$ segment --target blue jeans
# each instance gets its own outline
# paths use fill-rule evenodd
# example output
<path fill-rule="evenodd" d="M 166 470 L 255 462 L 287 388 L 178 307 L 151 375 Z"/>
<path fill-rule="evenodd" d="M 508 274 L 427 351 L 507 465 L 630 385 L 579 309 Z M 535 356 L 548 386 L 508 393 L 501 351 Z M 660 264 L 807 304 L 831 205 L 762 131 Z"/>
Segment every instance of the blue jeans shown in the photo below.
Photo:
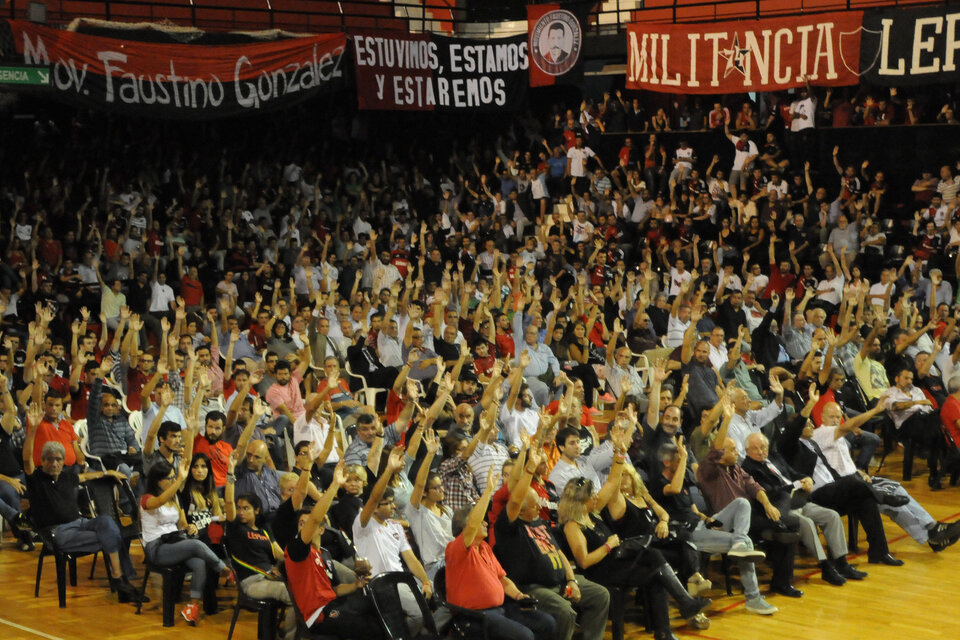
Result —
<path fill-rule="evenodd" d="M 746 533 L 750 530 L 751 506 L 746 498 L 741 497 L 734 500 L 719 512 L 713 515 L 714 519 L 722 523 L 721 529 L 708 529 L 701 520 L 691 534 L 690 541 L 698 550 L 708 553 L 725 553 L 737 543 L 744 543 L 752 550 L 752 542 Z M 740 559 L 738 564 L 742 584 L 747 601 L 760 596 L 759 589 L 753 561 Z"/>
<path fill-rule="evenodd" d="M 224 568 L 224 564 L 208 546 L 198 539 L 191 539 L 183 540 L 173 543 L 164 543 L 159 539 L 154 539 L 146 545 L 146 554 L 150 560 L 160 566 L 176 566 L 182 564 L 186 565 L 191 574 L 190 594 L 192 599 L 198 599 L 202 598 L 207 575 L 207 568 L 220 571 Z"/>
<path fill-rule="evenodd" d="M 485 620 L 486 640 L 529 640 L 548 639 L 553 637 L 556 624 L 552 616 L 542 611 L 521 609 L 514 601 L 507 599 L 503 606 L 482 610 Z"/>
<path fill-rule="evenodd" d="M 855 461 L 856 467 L 861 470 L 868 471 L 871 460 L 882 441 L 881 437 L 874 433 L 867 431 L 861 431 L 860 435 L 856 435 L 852 433 L 848 433 L 845 437 L 850 446 L 851 450 L 859 447 L 860 451 Z"/>
<path fill-rule="evenodd" d="M 108 516 L 99 516 L 95 518 L 82 518 L 57 526 L 54 530 L 59 550 L 67 552 L 92 553 L 100 550 L 105 554 L 118 553 L 123 572 L 129 578 L 135 577 L 135 573 L 125 545 L 116 522 Z"/>
<path fill-rule="evenodd" d="M 21 497 L 11 485 L 4 481 L 0 481 L 0 517 L 12 523 L 20 512 L 20 501 Z M 21 474 L 16 476 L 10 476 L 14 479 L 24 482 L 24 476 Z"/>

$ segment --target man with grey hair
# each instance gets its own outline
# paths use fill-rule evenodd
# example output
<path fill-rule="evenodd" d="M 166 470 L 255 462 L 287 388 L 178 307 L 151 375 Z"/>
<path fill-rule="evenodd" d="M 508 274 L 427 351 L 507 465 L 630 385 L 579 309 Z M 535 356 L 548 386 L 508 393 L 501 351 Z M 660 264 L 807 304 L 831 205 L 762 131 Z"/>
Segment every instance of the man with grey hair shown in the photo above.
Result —
<path fill-rule="evenodd" d="M 789 525 L 795 524 L 798 528 L 802 544 L 816 556 L 824 581 L 836 586 L 841 586 L 849 579 L 862 580 L 867 574 L 856 570 L 846 562 L 847 547 L 846 536 L 840 515 L 835 511 L 808 501 L 809 496 L 813 489 L 813 480 L 792 469 L 789 464 L 778 455 L 770 456 L 768 439 L 761 433 L 752 433 L 746 437 L 746 458 L 742 466 L 764 489 L 781 511 L 783 520 Z M 819 537 L 817 526 L 823 530 L 831 557 L 827 556 Z"/>
<path fill-rule="evenodd" d="M 88 480 L 109 477 L 121 482 L 126 478 L 117 471 L 96 471 L 79 474 L 75 467 L 64 468 L 65 448 L 59 441 L 48 441 L 41 449 L 41 468 L 36 468 L 33 458 L 33 449 L 38 426 L 43 418 L 43 408 L 36 402 L 27 411 L 27 429 L 23 449 L 23 459 L 27 491 L 34 526 L 39 529 L 50 528 L 56 536 L 58 549 L 66 552 L 85 553 L 100 551 L 108 558 L 111 588 L 117 592 L 120 602 L 138 602 L 141 596 L 129 580 L 136 575 L 116 522 L 110 516 L 98 516 L 94 518 L 83 518 L 79 512 L 77 499 L 80 484 Z"/>

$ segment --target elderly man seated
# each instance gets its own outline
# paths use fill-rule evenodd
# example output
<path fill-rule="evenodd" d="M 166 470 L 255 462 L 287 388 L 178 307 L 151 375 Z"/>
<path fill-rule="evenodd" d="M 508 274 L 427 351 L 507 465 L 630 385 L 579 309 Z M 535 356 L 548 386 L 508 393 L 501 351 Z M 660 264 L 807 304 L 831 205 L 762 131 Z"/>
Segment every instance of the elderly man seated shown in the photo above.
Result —
<path fill-rule="evenodd" d="M 770 455 L 768 439 L 761 433 L 751 433 L 746 440 L 747 459 L 742 463 L 744 468 L 764 489 L 781 511 L 781 518 L 787 523 L 798 528 L 802 544 L 816 556 L 824 581 L 840 587 L 849 579 L 862 580 L 868 574 L 856 570 L 848 564 L 846 558 L 847 551 L 846 535 L 840 515 L 835 511 L 808 501 L 814 485 L 812 479 L 796 471 L 777 454 Z M 823 530 L 832 557 L 828 557 L 821 543 L 817 527 Z"/>
<path fill-rule="evenodd" d="M 33 524 L 40 529 L 51 528 L 56 538 L 58 548 L 64 551 L 77 553 L 102 551 L 109 561 L 111 588 L 117 592 L 120 602 L 138 602 L 141 596 L 129 580 L 136 575 L 116 522 L 108 516 L 82 518 L 77 505 L 79 485 L 87 480 L 105 477 L 123 481 L 125 476 L 116 471 L 97 471 L 80 474 L 74 467 L 64 468 L 65 449 L 61 442 L 47 441 L 41 449 L 41 465 L 38 469 L 33 462 L 33 449 L 38 427 L 43 418 L 43 410 L 36 402 L 28 410 L 26 435 L 23 447 L 23 459 L 27 492 Z"/>
<path fill-rule="evenodd" d="M 236 467 L 236 491 L 241 495 L 254 494 L 260 499 L 262 512 L 269 524 L 282 501 L 280 484 L 281 474 L 266 464 L 268 457 L 268 449 L 265 442 L 251 439 L 258 420 L 266 411 L 261 401 L 257 400 L 254 404 L 254 409 L 248 419 L 247 424 L 237 444 L 236 453 L 238 459 L 243 459 L 244 463 Z"/>

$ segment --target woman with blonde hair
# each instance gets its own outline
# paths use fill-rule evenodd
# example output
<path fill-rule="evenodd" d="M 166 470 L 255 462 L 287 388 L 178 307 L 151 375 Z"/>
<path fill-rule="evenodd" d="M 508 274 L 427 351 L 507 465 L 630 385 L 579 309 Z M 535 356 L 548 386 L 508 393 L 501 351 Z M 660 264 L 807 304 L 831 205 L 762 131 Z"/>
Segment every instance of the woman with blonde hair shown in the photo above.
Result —
<path fill-rule="evenodd" d="M 625 442 L 620 441 L 615 444 L 614 459 L 609 477 L 599 492 L 595 493 L 593 483 L 585 478 L 575 478 L 566 484 L 558 506 L 559 519 L 566 540 L 576 564 L 586 577 L 606 586 L 628 588 L 637 587 L 645 591 L 653 621 L 655 640 L 677 640 L 671 630 L 667 596 L 668 592 L 676 600 L 683 618 L 693 620 L 711 603 L 709 599 L 690 596 L 660 552 L 649 545 L 650 536 L 629 539 L 622 549 L 620 539 L 596 513 L 607 507 L 617 519 L 622 518 L 626 508 L 624 495 L 619 491 L 625 459 Z"/>
<path fill-rule="evenodd" d="M 669 524 L 669 515 L 652 497 L 639 474 L 633 466 L 627 463 L 624 467 L 619 491 L 625 500 L 623 516 L 618 519 L 611 519 L 609 509 L 603 511 L 603 516 L 610 528 L 623 538 L 628 538 L 641 535 L 653 535 L 652 545 L 661 552 L 671 565 L 679 568 L 677 572 L 681 579 L 686 576 L 688 592 L 693 596 L 709 589 L 713 584 L 699 573 L 700 556 L 697 550 L 685 540 L 682 532 L 671 531 Z M 700 618 L 696 624 L 703 624 L 705 618 Z"/>

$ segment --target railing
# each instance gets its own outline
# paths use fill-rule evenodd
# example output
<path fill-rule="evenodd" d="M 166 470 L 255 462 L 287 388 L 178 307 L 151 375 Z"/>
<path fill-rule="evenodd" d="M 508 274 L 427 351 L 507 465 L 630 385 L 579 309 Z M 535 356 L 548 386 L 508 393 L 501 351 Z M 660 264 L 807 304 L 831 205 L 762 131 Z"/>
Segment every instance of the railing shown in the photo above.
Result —
<path fill-rule="evenodd" d="M 102 0 L 47 0 L 47 21 L 53 24 L 65 24 L 80 16 L 120 21 L 166 22 L 209 29 L 245 30 L 271 28 L 316 32 L 369 30 L 456 33 L 467 30 L 473 35 L 491 35 L 502 33 L 501 23 L 505 20 L 525 21 L 524 4 L 535 4 L 534 0 L 526 2 L 506 2 L 498 10 L 476 6 L 464 0 Z M 596 3 L 588 18 L 587 34 L 604 35 L 622 32 L 629 22 L 701 22 L 769 17 L 892 6 L 951 4 L 953 0 L 934 3 L 929 0 L 644 0 L 609 0 Z M 25 18 L 29 0 L 10 0 L 8 14 L 12 18 Z"/>

